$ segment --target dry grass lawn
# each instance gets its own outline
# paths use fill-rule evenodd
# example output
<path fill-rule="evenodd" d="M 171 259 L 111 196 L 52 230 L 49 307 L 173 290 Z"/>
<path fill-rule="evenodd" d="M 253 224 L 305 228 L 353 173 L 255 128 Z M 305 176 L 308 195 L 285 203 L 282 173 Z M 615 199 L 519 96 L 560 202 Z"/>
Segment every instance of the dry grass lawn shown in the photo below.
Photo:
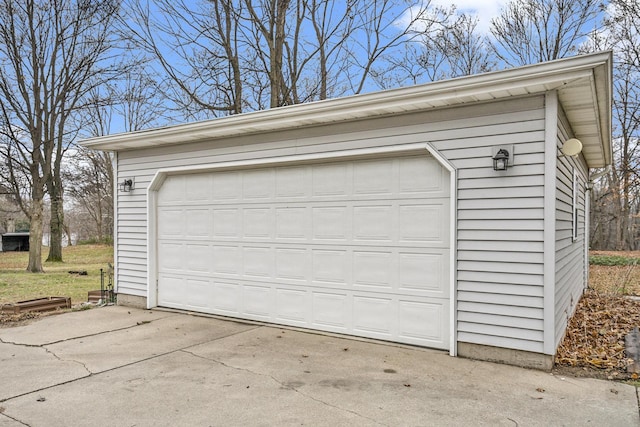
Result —
<path fill-rule="evenodd" d="M 0 252 L 0 304 L 10 303 L 43 297 L 54 296 L 61 296 L 70 297 L 73 305 L 86 301 L 88 290 L 100 289 L 100 269 L 108 269 L 108 263 L 113 263 L 113 247 L 106 245 L 83 245 L 63 248 L 63 263 L 50 263 L 44 262 L 48 252 L 48 248 L 43 248 L 43 263 L 44 273 L 29 273 L 25 270 L 28 263 L 28 252 Z M 79 271 L 86 270 L 88 275 L 84 276 L 69 273 L 69 271 Z"/>

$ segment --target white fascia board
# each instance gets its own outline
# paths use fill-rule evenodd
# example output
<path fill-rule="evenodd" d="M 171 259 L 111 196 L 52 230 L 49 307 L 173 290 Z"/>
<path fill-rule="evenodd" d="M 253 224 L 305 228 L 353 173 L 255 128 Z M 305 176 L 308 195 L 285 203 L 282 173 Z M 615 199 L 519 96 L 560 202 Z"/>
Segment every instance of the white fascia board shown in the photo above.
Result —
<path fill-rule="evenodd" d="M 439 107 L 460 104 L 465 99 L 480 94 L 503 92 L 499 97 L 512 96 L 507 93 L 512 89 L 523 88 L 529 93 L 545 92 L 579 79 L 591 76 L 596 67 L 611 66 L 611 51 L 531 65 L 517 68 L 429 83 L 421 85 L 347 97 L 294 105 L 197 122 L 136 132 L 111 135 L 83 140 L 79 143 L 88 148 L 116 151 L 130 149 L 144 148 L 195 141 L 282 130 L 309 125 L 320 125 L 343 121 L 356 120 L 383 115 L 436 108 L 432 103 L 438 103 Z M 607 100 L 596 100 L 600 103 Z"/>

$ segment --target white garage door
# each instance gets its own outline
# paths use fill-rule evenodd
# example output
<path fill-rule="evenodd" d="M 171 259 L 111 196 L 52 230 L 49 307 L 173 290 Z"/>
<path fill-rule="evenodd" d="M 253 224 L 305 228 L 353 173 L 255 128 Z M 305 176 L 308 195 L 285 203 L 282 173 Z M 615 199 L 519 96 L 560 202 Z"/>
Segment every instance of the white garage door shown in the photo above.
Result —
<path fill-rule="evenodd" d="M 449 196 L 448 174 L 432 156 L 412 156 L 245 169 L 168 176 L 157 195 L 158 306 L 169 307 L 440 348 L 449 349 Z"/>

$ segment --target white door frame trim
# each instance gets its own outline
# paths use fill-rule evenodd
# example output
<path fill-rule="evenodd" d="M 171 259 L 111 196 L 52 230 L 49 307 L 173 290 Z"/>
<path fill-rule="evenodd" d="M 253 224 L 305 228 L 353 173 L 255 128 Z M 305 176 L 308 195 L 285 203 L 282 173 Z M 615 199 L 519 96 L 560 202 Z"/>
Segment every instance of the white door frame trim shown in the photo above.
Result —
<path fill-rule="evenodd" d="M 147 261 L 148 265 L 147 294 L 147 309 L 157 307 L 158 289 L 157 240 L 157 201 L 158 193 L 167 176 L 188 173 L 199 173 L 251 167 L 272 166 L 284 165 L 294 163 L 309 163 L 321 160 L 346 160 L 386 155 L 400 155 L 415 152 L 426 151 L 431 155 L 450 173 L 450 258 L 449 282 L 450 290 L 450 323 L 449 327 L 450 347 L 449 353 L 453 356 L 457 356 L 456 299 L 456 264 L 457 184 L 457 173 L 455 167 L 429 143 L 411 143 L 407 144 L 307 154 L 283 156 L 214 163 L 204 165 L 176 167 L 159 169 L 155 174 L 147 190 Z"/>

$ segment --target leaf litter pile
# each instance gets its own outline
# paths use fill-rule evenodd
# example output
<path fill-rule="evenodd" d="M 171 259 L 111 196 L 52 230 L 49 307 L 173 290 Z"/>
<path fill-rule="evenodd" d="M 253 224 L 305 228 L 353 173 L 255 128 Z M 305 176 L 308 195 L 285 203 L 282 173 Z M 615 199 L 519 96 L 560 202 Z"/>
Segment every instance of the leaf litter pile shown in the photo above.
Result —
<path fill-rule="evenodd" d="M 569 324 L 565 336 L 556 353 L 556 369 L 567 369 L 576 375 L 600 377 L 611 379 L 638 379 L 637 374 L 626 371 L 632 361 L 625 352 L 625 336 L 636 327 L 640 327 L 640 297 L 632 297 L 639 294 L 640 283 L 635 276 L 640 272 L 640 268 L 634 265 L 631 270 L 628 266 L 612 266 L 592 265 L 590 271 L 590 287 L 583 295 Z"/>

